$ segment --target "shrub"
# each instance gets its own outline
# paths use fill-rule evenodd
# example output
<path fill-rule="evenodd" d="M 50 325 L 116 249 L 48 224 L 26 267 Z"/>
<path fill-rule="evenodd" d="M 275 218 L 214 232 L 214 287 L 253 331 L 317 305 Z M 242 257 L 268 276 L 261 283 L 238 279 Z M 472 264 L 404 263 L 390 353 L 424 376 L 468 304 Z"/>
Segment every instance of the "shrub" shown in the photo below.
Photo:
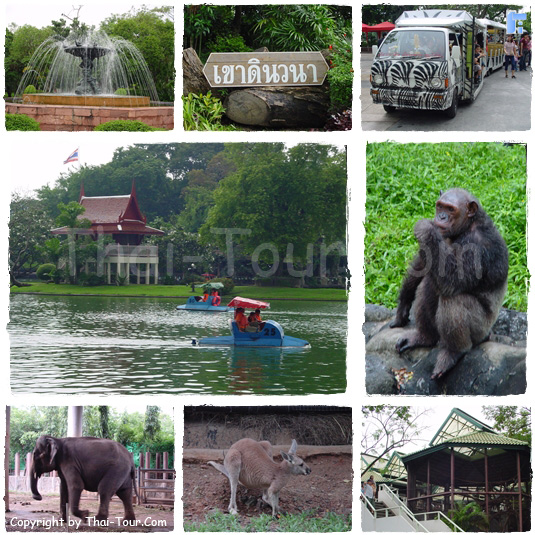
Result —
<path fill-rule="evenodd" d="M 246 45 L 242 36 L 218 36 L 215 41 L 209 42 L 206 48 L 212 53 L 219 52 L 249 52 L 253 50 L 252 48 Z M 208 58 L 209 54 L 208 52 L 205 59 L 204 54 L 201 59 L 204 61 Z"/>
<path fill-rule="evenodd" d="M 219 282 L 223 283 L 224 287 L 219 290 L 218 290 L 221 295 L 227 295 L 233 291 L 234 287 L 234 283 L 232 279 L 227 277 L 228 278 L 215 278 L 210 282 Z"/>
<path fill-rule="evenodd" d="M 40 131 L 40 126 L 39 122 L 32 118 L 26 115 L 22 114 L 5 114 L 5 125 L 7 131 L 13 131 L 17 130 L 24 131 Z"/>
<path fill-rule="evenodd" d="M 66 275 L 64 271 L 58 268 L 56 268 L 50 273 L 50 277 L 54 284 L 60 284 L 66 277 Z"/>
<path fill-rule="evenodd" d="M 34 85 L 29 85 L 24 89 L 23 94 L 33 94 L 38 92 Z"/>
<path fill-rule="evenodd" d="M 51 280 L 51 274 L 56 268 L 55 264 L 50 263 L 46 263 L 39 266 L 36 271 L 36 275 L 39 280 L 47 281 Z"/>
<path fill-rule="evenodd" d="M 128 91 L 124 88 L 119 88 L 115 91 L 115 95 L 124 96 L 128 95 Z"/>
<path fill-rule="evenodd" d="M 99 276 L 94 273 L 81 273 L 78 278 L 78 281 L 81 286 L 99 286 L 105 284 L 105 276 Z"/>
<path fill-rule="evenodd" d="M 94 131 L 118 131 L 141 132 L 150 132 L 159 130 L 163 129 L 156 128 L 146 124 L 140 121 L 134 120 L 113 120 L 101 124 L 95 127 Z"/>
<path fill-rule="evenodd" d="M 340 109 L 351 108 L 352 102 L 353 69 L 350 63 L 345 63 L 341 65 L 333 67 L 328 73 L 328 78 L 330 89 L 329 93 L 330 95 L 331 107 L 334 109 Z"/>
<path fill-rule="evenodd" d="M 165 275 L 162 279 L 162 284 L 165 285 L 176 285 L 177 283 L 177 281 L 175 277 L 171 275 Z"/>
<path fill-rule="evenodd" d="M 206 95 L 190 93 L 186 96 L 182 96 L 183 102 L 183 113 L 184 129 L 189 131 L 192 130 L 235 130 L 235 126 L 229 126 L 225 127 L 220 123 L 225 111 L 220 99 L 213 97 L 209 91 Z"/>
<path fill-rule="evenodd" d="M 271 286 L 284 287 L 300 287 L 301 283 L 301 278 L 296 277 L 284 276 L 274 276 L 270 277 L 260 277 L 255 280 L 255 285 L 263 287 Z"/>

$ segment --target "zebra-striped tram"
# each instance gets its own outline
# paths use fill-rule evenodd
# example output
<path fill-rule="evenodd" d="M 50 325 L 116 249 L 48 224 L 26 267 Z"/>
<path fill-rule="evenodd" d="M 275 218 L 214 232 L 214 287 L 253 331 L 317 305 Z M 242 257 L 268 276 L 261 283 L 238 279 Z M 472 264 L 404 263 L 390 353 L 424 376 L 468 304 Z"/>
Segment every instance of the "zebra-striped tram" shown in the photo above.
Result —
<path fill-rule="evenodd" d="M 487 26 L 465 11 L 429 9 L 431 10 L 405 11 L 396 22 L 396 28 L 389 33 L 379 48 L 373 47 L 374 57 L 371 69 L 371 95 L 374 103 L 383 104 L 385 110 L 390 113 L 399 108 L 430 110 L 443 110 L 451 118 L 456 117 L 458 101 L 473 101 L 483 88 L 485 70 L 479 71 L 475 57 L 475 50 L 478 43 L 484 51 L 487 39 Z"/>

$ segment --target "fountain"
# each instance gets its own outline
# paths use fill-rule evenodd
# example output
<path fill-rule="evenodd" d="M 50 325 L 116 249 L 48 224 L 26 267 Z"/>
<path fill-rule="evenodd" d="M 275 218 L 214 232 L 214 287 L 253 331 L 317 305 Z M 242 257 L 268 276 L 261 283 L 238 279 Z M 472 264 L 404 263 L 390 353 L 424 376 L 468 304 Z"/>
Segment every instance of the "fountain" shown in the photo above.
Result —
<path fill-rule="evenodd" d="M 88 130 L 101 123 L 113 119 L 138 119 L 153 125 L 168 128 L 172 123 L 172 107 L 159 107 L 157 111 L 145 110 L 152 106 L 160 106 L 155 85 L 145 60 L 135 45 L 125 39 L 108 36 L 104 31 L 73 32 L 64 40 L 56 36 L 48 38 L 37 48 L 24 71 L 12 104 L 6 105 L 6 111 L 13 113 L 25 113 L 32 116 L 33 109 L 23 109 L 24 105 L 35 107 L 40 105 L 72 108 L 91 107 L 90 121 L 86 109 L 80 116 L 68 115 L 68 110 L 59 110 L 70 124 L 60 125 L 60 119 L 56 119 L 56 124 L 43 128 L 50 130 Z M 111 108 L 129 108 L 122 113 L 116 112 L 92 111 L 102 107 Z M 45 111 L 53 115 L 49 110 L 37 110 L 39 117 L 33 116 L 39 121 L 45 120 Z M 142 114 L 132 110 L 144 109 Z"/>
<path fill-rule="evenodd" d="M 121 38 L 109 37 L 103 30 L 98 32 L 72 33 L 63 41 L 55 37 L 48 38 L 37 49 L 31 58 L 19 85 L 15 96 L 28 103 L 70 104 L 106 106 L 149 106 L 151 102 L 157 102 L 158 98 L 154 83 L 144 58 L 133 44 Z M 35 86 L 37 93 L 24 92 L 29 85 Z"/>

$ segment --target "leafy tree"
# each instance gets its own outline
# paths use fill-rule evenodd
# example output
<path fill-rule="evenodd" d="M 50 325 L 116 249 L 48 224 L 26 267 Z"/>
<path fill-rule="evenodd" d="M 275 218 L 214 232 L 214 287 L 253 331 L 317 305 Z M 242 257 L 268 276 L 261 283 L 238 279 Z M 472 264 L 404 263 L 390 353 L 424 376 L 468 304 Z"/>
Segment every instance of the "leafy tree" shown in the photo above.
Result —
<path fill-rule="evenodd" d="M 206 222 L 200 229 L 202 243 L 215 243 L 224 251 L 227 246 L 227 237 L 220 229 L 240 229 L 240 233 L 233 236 L 233 242 L 240 246 L 245 254 L 258 256 L 259 261 L 275 264 L 274 254 L 281 262 L 287 256 L 299 262 L 306 262 L 309 246 L 319 243 L 320 239 L 345 241 L 345 211 L 346 175 L 344 160 L 334 147 L 314 145 L 300 145 L 284 151 L 284 144 L 272 143 L 256 144 L 238 144 L 226 146 L 226 155 L 236 165 L 236 171 L 223 178 L 214 192 L 215 205 L 209 211 Z M 282 273 L 282 262 L 277 273 Z M 344 219 L 342 226 L 339 215 Z"/>
<path fill-rule="evenodd" d="M 174 81 L 175 77 L 174 64 L 174 23 L 168 18 L 172 11 L 168 8 L 156 8 L 150 9 L 144 6 L 139 9 L 123 15 L 114 15 L 103 22 L 101 28 L 111 36 L 121 37 L 131 42 L 138 48 L 146 62 L 153 77 L 160 100 L 165 101 L 174 101 Z"/>
<path fill-rule="evenodd" d="M 161 428 L 159 420 L 160 407 L 156 406 L 147 406 L 145 415 L 144 434 L 145 438 L 150 441 L 154 441 L 157 434 Z"/>
<path fill-rule="evenodd" d="M 42 203 L 32 197 L 14 193 L 11 198 L 9 228 L 9 267 L 11 284 L 20 285 L 16 278 L 21 269 L 32 270 L 42 261 L 41 247 L 48 236 L 53 223 L 45 211 Z"/>
<path fill-rule="evenodd" d="M 376 455 L 376 459 L 363 471 L 362 475 L 379 461 L 393 451 L 416 441 L 419 434 L 427 428 L 420 426 L 418 420 L 430 411 L 417 408 L 404 406 L 376 405 L 378 406 L 362 406 L 363 419 L 362 426 L 361 453 Z"/>
<path fill-rule="evenodd" d="M 484 406 L 483 411 L 486 417 L 494 421 L 494 428 L 498 431 L 504 433 L 507 437 L 525 441 L 531 444 L 531 407 L 507 406 Z"/>

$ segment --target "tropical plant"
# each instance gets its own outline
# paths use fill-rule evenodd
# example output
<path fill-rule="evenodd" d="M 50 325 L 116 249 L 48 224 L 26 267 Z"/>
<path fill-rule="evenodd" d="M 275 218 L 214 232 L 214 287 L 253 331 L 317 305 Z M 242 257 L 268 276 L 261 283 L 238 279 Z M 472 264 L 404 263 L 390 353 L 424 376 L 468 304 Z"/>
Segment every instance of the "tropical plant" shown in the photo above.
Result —
<path fill-rule="evenodd" d="M 310 51 L 324 48 L 328 45 L 329 29 L 336 26 L 336 21 L 328 5 L 308 4 L 298 4 L 296 5 L 271 5 L 265 6 L 262 19 L 255 25 L 254 30 L 258 35 L 263 45 L 274 51 Z"/>
<path fill-rule="evenodd" d="M 233 130 L 236 128 L 232 126 L 226 127 L 220 124 L 225 111 L 223 105 L 219 99 L 212 96 L 210 91 L 206 95 L 191 93 L 182 97 L 183 101 L 183 121 L 185 130 Z"/>
<path fill-rule="evenodd" d="M 488 531 L 489 523 L 488 517 L 486 515 L 481 509 L 480 505 L 476 502 L 472 502 L 462 506 L 457 505 L 454 509 L 449 512 L 451 520 L 463 530 L 469 532 L 477 532 Z"/>

